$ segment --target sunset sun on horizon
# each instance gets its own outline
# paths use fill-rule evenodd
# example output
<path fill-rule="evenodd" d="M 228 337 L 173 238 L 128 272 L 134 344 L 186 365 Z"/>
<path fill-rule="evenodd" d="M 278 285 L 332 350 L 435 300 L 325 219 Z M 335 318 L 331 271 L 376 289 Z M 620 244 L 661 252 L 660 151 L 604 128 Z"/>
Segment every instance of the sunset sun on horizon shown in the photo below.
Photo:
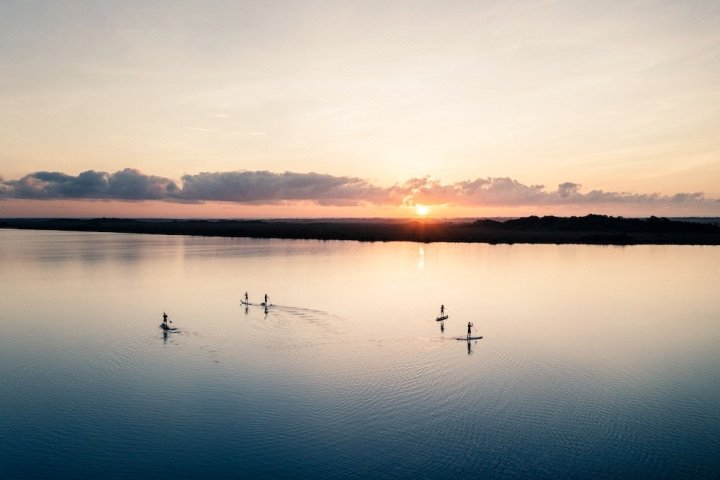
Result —
<path fill-rule="evenodd" d="M 428 206 L 418 204 L 415 208 L 416 208 L 416 212 L 418 216 L 423 217 L 427 216 L 430 212 L 430 207 Z"/>

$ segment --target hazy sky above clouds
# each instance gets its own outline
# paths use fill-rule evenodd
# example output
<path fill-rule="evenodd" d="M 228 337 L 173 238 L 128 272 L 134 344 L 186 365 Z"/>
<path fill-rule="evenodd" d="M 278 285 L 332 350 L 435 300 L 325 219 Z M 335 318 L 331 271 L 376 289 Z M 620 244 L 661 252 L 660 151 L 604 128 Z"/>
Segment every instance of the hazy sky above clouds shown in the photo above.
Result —
<path fill-rule="evenodd" d="M 144 201 L 158 201 L 180 213 L 189 203 L 210 202 L 206 206 L 235 204 L 262 216 L 262 205 L 295 204 L 346 207 L 348 212 L 372 214 L 372 208 L 424 203 L 454 205 L 467 214 L 513 213 L 583 211 L 636 213 L 672 212 L 720 215 L 720 115 L 720 3 L 713 1 L 503 1 L 151 1 L 0 1 L 0 215 L 6 216 L 62 201 L 72 205 L 95 201 L 98 212 L 121 199 L 127 212 Z M 158 179 L 177 190 L 139 199 L 114 190 L 129 171 L 153 184 Z M 199 189 L 199 181 L 221 187 L 223 196 Z M 90 178 L 102 182 L 83 190 Z"/>

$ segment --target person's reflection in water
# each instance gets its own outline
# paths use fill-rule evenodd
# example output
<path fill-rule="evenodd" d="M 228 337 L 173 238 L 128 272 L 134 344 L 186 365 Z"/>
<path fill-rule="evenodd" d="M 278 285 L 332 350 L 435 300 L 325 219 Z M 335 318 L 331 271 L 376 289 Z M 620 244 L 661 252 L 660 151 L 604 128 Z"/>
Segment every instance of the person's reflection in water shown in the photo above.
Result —
<path fill-rule="evenodd" d="M 249 311 L 249 307 L 246 303 L 245 308 L 245 314 L 247 315 Z"/>
<path fill-rule="evenodd" d="M 473 352 L 472 341 L 468 340 L 467 343 L 467 351 L 468 355 L 471 355 L 475 352 Z"/>
<path fill-rule="evenodd" d="M 444 321 L 441 321 L 440 323 L 440 327 L 441 333 L 444 333 L 444 329 L 445 329 L 444 325 Z"/>
<path fill-rule="evenodd" d="M 169 333 L 168 330 L 163 330 L 163 339 L 165 345 L 167 342 Z"/>

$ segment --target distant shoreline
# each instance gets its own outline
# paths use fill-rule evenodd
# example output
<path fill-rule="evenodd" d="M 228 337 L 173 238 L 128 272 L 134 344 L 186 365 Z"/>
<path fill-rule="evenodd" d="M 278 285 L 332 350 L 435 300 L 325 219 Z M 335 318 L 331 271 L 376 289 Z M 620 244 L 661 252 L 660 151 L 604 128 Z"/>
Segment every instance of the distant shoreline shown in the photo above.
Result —
<path fill-rule="evenodd" d="M 582 217 L 525 217 L 506 220 L 447 221 L 443 220 L 378 219 L 356 220 L 349 219 L 263 220 L 199 220 L 103 218 L 89 219 L 42 219 L 34 218 L 0 219 L 0 228 L 46 230 L 230 237 L 329 240 L 345 240 L 367 242 L 405 241 L 426 243 L 439 242 L 507 244 L 521 243 L 532 244 L 576 244 L 621 245 L 651 244 L 664 245 L 720 245 L 720 226 L 717 221 L 684 221 L 653 217 L 643 219 L 590 215 Z"/>

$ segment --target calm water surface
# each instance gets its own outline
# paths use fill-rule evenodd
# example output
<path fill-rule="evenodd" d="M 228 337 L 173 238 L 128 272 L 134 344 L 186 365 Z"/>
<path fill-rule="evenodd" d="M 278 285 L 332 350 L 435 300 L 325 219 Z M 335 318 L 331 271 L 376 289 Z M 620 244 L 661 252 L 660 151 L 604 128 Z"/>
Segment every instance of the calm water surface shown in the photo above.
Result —
<path fill-rule="evenodd" d="M 465 478 L 469 477 L 598 478 L 717 478 L 720 474 L 720 247 L 634 246 L 630 247 L 373 243 L 229 239 L 56 232 L 0 231 L 0 468 L 3 478 Z M 268 310 L 239 304 L 246 289 L 255 303 L 267 292 L 275 306 Z M 470 320 L 485 339 L 470 343 L 453 338 L 464 334 Z M 164 336 L 158 326 L 165 310 L 179 330 Z M 443 303 L 450 317 L 443 326 L 433 320 Z"/>

